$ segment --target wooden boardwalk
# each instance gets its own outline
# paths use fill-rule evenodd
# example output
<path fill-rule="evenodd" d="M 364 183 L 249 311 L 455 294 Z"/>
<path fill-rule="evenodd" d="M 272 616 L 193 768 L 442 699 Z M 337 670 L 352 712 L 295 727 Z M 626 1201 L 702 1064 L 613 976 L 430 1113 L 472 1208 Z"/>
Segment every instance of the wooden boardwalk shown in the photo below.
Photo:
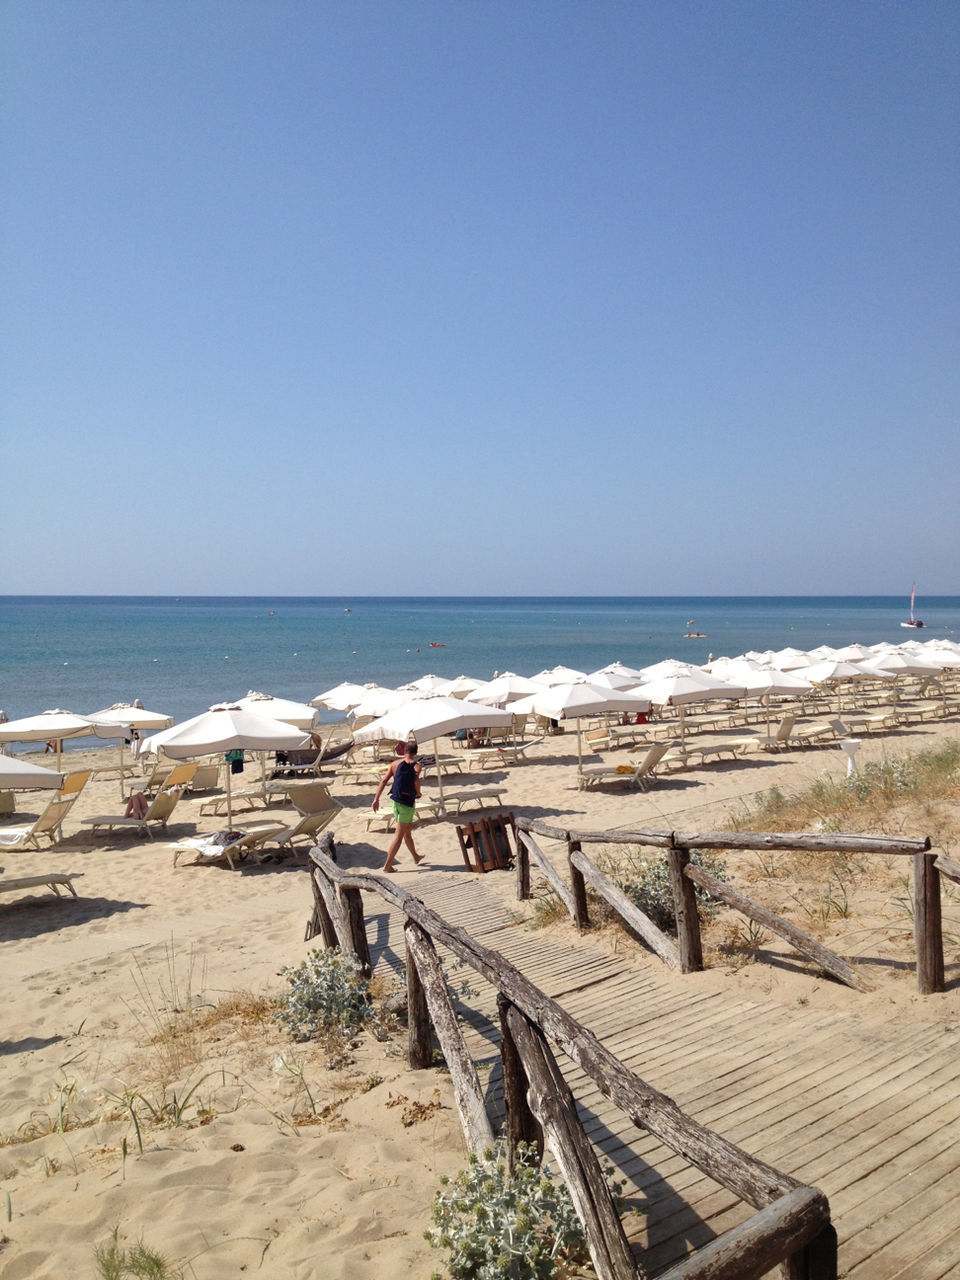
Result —
<path fill-rule="evenodd" d="M 585 938 L 570 945 L 516 924 L 488 879 L 423 871 L 408 885 L 429 907 L 505 957 L 585 1025 L 646 1082 L 674 1098 L 684 1111 L 752 1154 L 827 1194 L 840 1242 L 840 1274 L 855 1280 L 960 1280 L 960 1033 L 950 1027 L 871 1026 L 837 1013 L 826 1014 L 691 989 L 686 993 L 643 953 L 609 956 Z M 643 1247 L 651 1275 L 750 1215 L 749 1207 L 624 1119 L 577 1067 L 560 1058 L 592 1141 L 628 1183 L 628 1201 L 643 1212 L 625 1220 L 629 1237 Z M 487 1085 L 488 1107 L 495 1115 L 501 1110 L 495 997 L 480 977 L 470 969 L 458 971 L 478 993 L 467 999 L 468 1045 Z M 370 938 L 374 958 L 403 959 L 398 920 L 380 898 L 366 898 Z"/>

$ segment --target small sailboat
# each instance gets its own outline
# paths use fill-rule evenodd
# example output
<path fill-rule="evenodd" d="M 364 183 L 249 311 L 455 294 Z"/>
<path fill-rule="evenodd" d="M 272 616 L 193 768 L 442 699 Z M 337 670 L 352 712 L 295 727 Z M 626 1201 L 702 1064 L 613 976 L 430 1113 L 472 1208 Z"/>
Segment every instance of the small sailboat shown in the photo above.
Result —
<path fill-rule="evenodd" d="M 909 620 L 901 622 L 901 627 L 912 628 L 924 628 L 924 622 L 915 617 L 915 596 L 916 584 L 914 583 L 911 590 L 910 599 L 910 609 Z"/>

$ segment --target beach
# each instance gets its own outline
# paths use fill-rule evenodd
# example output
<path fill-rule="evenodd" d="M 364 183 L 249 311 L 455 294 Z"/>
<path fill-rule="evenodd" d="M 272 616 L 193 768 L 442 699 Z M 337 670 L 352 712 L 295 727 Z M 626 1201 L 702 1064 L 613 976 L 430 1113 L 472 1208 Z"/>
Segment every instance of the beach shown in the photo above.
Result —
<path fill-rule="evenodd" d="M 300 963 L 312 945 L 302 939 L 312 903 L 304 858 L 241 867 L 172 865 L 175 840 L 221 829 L 225 820 L 199 814 L 202 797 L 182 799 L 166 832 L 146 841 L 125 833 L 91 835 L 79 822 L 90 814 L 123 812 L 116 776 L 90 781 L 66 821 L 63 842 L 48 851 L 2 853 L 5 877 L 52 869 L 79 873 L 77 899 L 30 893 L 5 895 L 0 907 L 6 1002 L 0 1084 L 4 1100 L 0 1170 L 0 1210 L 9 1203 L 0 1268 L 4 1280 L 90 1272 L 94 1248 L 118 1229 L 120 1240 L 143 1241 L 203 1277 L 253 1271 L 265 1276 L 312 1276 L 322 1254 L 325 1275 L 364 1277 L 401 1267 L 425 1275 L 442 1261 L 422 1240 L 438 1179 L 465 1164 L 464 1148 L 446 1072 L 407 1070 L 403 1035 L 385 1043 L 362 1035 L 341 1067 L 329 1071 L 319 1045 L 295 1043 L 264 1016 L 259 1002 L 284 990 L 280 969 Z M 842 777 L 846 760 L 835 747 L 765 754 L 663 777 L 645 793 L 614 787 L 577 791 L 575 734 L 546 737 L 522 764 L 459 776 L 448 787 L 502 786 L 504 809 L 579 829 L 712 829 L 771 787 L 799 791 L 820 776 Z M 868 998 L 796 970 L 759 964 L 733 967 L 717 955 L 706 973 L 673 978 L 691 989 L 736 983 L 745 995 L 845 1011 L 852 1019 L 891 1015 L 920 1022 L 957 1016 L 958 992 L 921 1001 L 908 968 L 890 965 Z M 401 851 L 396 880 L 427 899 L 437 887 L 475 874 L 464 869 L 452 819 L 423 822 L 415 832 L 423 870 Z M 348 866 L 373 871 L 381 867 L 389 837 L 367 828 L 373 787 L 335 781 L 331 790 L 342 807 L 331 827 Z M 957 724 L 946 720 L 863 741 L 860 765 L 958 738 Z M 208 1010 L 209 1022 L 178 1039 L 159 1032 L 182 1010 Z M 510 874 L 483 877 L 508 913 L 517 911 Z M 733 883 L 748 887 L 756 864 L 729 858 Z M 29 815 L 43 809 L 42 793 L 20 793 L 19 809 Z M 110 766 L 116 754 L 105 749 L 82 753 L 84 762 Z M 234 825 L 290 813 L 273 809 L 238 815 Z M 614 946 L 602 931 L 582 939 L 584 947 Z M 637 948 L 636 965 L 660 964 Z M 403 1123 L 412 1103 L 419 1119 Z"/>

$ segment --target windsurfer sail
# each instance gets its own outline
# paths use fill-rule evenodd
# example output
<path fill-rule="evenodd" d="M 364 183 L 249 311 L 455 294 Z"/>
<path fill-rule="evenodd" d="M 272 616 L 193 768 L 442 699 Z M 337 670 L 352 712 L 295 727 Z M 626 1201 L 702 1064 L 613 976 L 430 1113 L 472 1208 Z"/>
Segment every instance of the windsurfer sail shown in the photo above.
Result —
<path fill-rule="evenodd" d="M 915 596 L 916 584 L 914 583 L 911 590 L 910 597 L 910 607 L 909 620 L 901 622 L 901 627 L 914 628 L 920 628 L 924 627 L 923 621 L 915 618 Z"/>

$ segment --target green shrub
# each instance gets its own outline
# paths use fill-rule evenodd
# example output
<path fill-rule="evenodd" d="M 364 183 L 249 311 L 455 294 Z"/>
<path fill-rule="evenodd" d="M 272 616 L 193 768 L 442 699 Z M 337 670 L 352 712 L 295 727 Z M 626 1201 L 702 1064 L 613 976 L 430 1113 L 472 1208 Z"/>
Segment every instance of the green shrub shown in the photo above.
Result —
<path fill-rule="evenodd" d="M 288 979 L 291 988 L 280 999 L 274 1019 L 298 1041 L 327 1037 L 332 1033 L 347 1034 L 363 1025 L 373 1014 L 369 986 L 355 957 L 336 949 L 312 951 L 304 962 L 294 968 L 280 969 L 280 975 Z"/>
<path fill-rule="evenodd" d="M 434 1247 L 449 1250 L 448 1271 L 455 1280 L 543 1280 L 562 1275 L 565 1268 L 589 1259 L 582 1230 L 565 1184 L 553 1178 L 547 1166 L 538 1167 L 536 1150 L 519 1143 L 514 1172 L 508 1176 L 501 1142 L 494 1151 L 487 1150 L 481 1159 L 471 1154 L 469 1166 L 451 1180 L 444 1176 L 431 1208 L 435 1229 L 426 1230 L 425 1239 Z M 618 1205 L 623 1183 L 612 1187 Z"/>
<path fill-rule="evenodd" d="M 665 856 L 655 853 L 648 856 L 639 852 L 631 854 L 612 869 L 613 878 L 625 894 L 662 930 L 671 931 L 676 929 L 676 916 L 668 862 Z M 690 861 L 718 880 L 724 881 L 728 879 L 723 861 L 716 856 L 706 852 L 695 851 L 690 854 Z M 707 918 L 716 908 L 716 903 L 701 886 L 694 886 L 700 917 Z"/>
<path fill-rule="evenodd" d="M 110 1243 L 95 1247 L 95 1260 L 98 1276 L 104 1280 L 182 1280 L 183 1272 L 168 1261 L 164 1256 L 145 1246 L 142 1241 L 125 1249 L 118 1244 L 118 1231 L 115 1227 Z"/>

